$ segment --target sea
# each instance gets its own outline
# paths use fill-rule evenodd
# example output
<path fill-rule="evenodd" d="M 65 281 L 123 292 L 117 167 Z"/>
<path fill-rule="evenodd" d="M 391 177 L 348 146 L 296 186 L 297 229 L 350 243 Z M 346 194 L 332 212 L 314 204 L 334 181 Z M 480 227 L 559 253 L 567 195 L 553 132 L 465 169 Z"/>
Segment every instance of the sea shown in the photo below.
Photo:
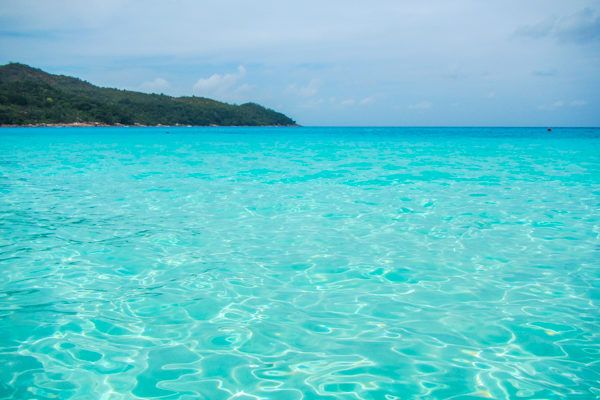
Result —
<path fill-rule="evenodd" d="M 600 398 L 600 128 L 488 128 L 250 127 L 56 128 L 0 128 L 0 399 L 207 399 L 211 400 L 408 399 L 592 399 Z"/>

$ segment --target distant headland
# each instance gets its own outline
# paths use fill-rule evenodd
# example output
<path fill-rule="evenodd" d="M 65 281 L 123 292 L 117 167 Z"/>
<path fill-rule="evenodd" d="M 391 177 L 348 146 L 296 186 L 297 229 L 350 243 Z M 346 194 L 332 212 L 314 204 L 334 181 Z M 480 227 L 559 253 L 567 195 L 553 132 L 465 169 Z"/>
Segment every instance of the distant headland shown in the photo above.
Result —
<path fill-rule="evenodd" d="M 80 79 L 67 76 L 50 74 L 38 69 L 20 63 L 10 63 L 0 67 L 0 126 L 198 126 L 296 126 L 295 121 L 283 114 L 254 103 L 236 105 L 225 103 L 202 97 L 173 97 L 161 94 L 149 94 L 125 90 L 98 87 Z"/>

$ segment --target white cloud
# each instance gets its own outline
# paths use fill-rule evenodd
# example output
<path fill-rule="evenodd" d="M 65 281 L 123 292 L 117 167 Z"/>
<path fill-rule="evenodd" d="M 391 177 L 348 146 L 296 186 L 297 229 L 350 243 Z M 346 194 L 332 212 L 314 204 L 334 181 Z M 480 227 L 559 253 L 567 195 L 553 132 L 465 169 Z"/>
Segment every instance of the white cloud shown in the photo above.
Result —
<path fill-rule="evenodd" d="M 524 25 L 517 29 L 516 34 L 520 36 L 530 37 L 537 39 L 547 37 L 553 37 L 562 42 L 585 43 L 600 40 L 600 16 L 592 8 L 585 8 L 577 12 L 567 15 L 559 17 L 550 17 L 531 25 Z"/>
<path fill-rule="evenodd" d="M 298 103 L 299 107 L 306 109 L 322 108 L 322 106 L 328 104 L 328 101 L 328 100 L 321 98 L 307 98 L 309 99 L 305 99 L 305 101 Z M 332 102 L 330 101 L 329 101 L 330 104 Z"/>
<path fill-rule="evenodd" d="M 572 107 L 583 107 L 587 105 L 587 102 L 584 100 L 574 100 L 569 103 L 569 105 Z"/>
<path fill-rule="evenodd" d="M 314 96 L 319 93 L 320 84 L 319 80 L 315 79 L 311 79 L 306 85 L 293 84 L 287 87 L 287 92 L 292 94 L 296 96 L 305 97 L 310 97 Z"/>
<path fill-rule="evenodd" d="M 207 78 L 201 78 L 193 85 L 193 92 L 201 96 L 224 98 L 229 98 L 248 90 L 251 86 L 246 84 L 236 87 L 236 84 L 246 76 L 246 70 L 244 66 L 240 65 L 235 73 L 218 74 L 214 74 Z"/>
<path fill-rule="evenodd" d="M 587 105 L 587 101 L 578 99 L 578 100 L 567 101 L 561 100 L 557 100 L 551 103 L 545 104 L 538 106 L 538 109 L 547 111 L 551 110 L 555 110 L 563 108 L 574 108 L 583 107 Z"/>
<path fill-rule="evenodd" d="M 375 99 L 370 96 L 357 100 L 353 98 L 349 98 L 339 101 L 339 105 L 343 107 L 360 106 L 365 106 L 374 103 Z"/>
<path fill-rule="evenodd" d="M 427 110 L 432 108 L 433 104 L 430 102 L 426 100 L 425 101 L 421 101 L 410 105 L 407 107 L 411 110 Z"/>
<path fill-rule="evenodd" d="M 140 89 L 145 92 L 156 93 L 162 92 L 167 89 L 171 87 L 170 83 L 166 79 L 158 77 L 153 80 L 144 82 L 140 85 Z"/>
<path fill-rule="evenodd" d="M 563 107 L 565 103 L 561 100 L 557 100 L 551 103 L 545 104 L 538 106 L 538 109 L 543 110 L 555 110 Z"/>
<path fill-rule="evenodd" d="M 366 97 L 361 100 L 360 100 L 359 104 L 364 105 L 369 105 L 374 103 L 375 101 L 375 99 L 371 96 L 367 97 Z"/>

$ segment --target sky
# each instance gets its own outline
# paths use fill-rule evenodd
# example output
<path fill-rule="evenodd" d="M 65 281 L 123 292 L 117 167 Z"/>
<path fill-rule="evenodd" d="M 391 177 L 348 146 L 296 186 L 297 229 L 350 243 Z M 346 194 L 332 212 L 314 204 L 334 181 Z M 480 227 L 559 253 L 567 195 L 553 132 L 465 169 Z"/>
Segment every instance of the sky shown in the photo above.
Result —
<path fill-rule="evenodd" d="M 303 125 L 441 126 L 600 126 L 600 0 L 581 0 L 301 0 L 159 0 L 0 0 L 0 64 L 20 62 L 54 73 L 77 76 L 96 85 L 179 96 L 203 96 L 237 104 L 252 101 L 285 113 Z"/>

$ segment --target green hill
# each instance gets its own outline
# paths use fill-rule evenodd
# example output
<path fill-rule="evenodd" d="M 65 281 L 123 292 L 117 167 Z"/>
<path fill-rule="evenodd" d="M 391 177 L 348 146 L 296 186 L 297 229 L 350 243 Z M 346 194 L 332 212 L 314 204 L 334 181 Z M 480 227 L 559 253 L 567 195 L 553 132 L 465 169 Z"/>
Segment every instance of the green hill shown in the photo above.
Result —
<path fill-rule="evenodd" d="M 280 113 L 253 103 L 234 105 L 200 97 L 177 97 L 98 87 L 79 79 L 61 75 L 54 75 L 19 63 L 11 63 L 0 67 L 0 125 L 91 123 L 135 125 L 220 125 L 224 126 L 241 125 L 255 126 L 274 125 L 282 126 L 295 125 L 295 121 Z"/>

